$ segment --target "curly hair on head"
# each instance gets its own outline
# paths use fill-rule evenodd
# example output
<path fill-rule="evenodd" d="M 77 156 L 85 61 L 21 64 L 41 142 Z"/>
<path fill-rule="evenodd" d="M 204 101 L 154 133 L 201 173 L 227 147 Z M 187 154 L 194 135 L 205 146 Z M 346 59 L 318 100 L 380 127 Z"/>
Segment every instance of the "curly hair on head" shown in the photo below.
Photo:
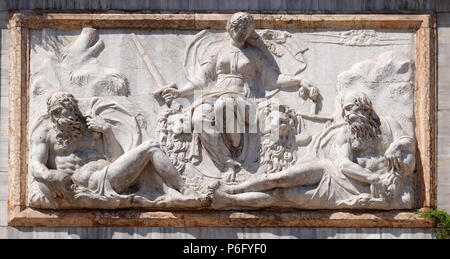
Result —
<path fill-rule="evenodd" d="M 252 32 L 255 28 L 255 22 L 253 16 L 248 13 L 244 12 L 237 12 L 239 13 L 234 13 L 229 19 L 226 26 L 226 30 L 229 32 L 232 28 L 243 26 L 244 26 L 248 27 Z"/>
<path fill-rule="evenodd" d="M 262 137 L 262 141 L 260 150 L 261 164 L 266 166 L 266 173 L 272 173 L 284 170 L 293 165 L 297 160 L 295 140 L 295 136 L 300 132 L 300 123 L 294 110 L 285 105 L 267 105 L 261 109 L 260 116 L 264 116 L 266 118 L 270 117 L 273 112 L 280 112 L 286 115 L 288 119 L 289 130 L 286 135 L 282 136 L 277 140 L 273 140 L 268 136 L 272 133 L 268 132 L 264 133 Z"/>
<path fill-rule="evenodd" d="M 76 115 L 80 117 L 80 118 L 84 118 L 78 106 L 78 102 L 72 94 L 65 92 L 57 92 L 48 97 L 47 102 L 47 110 L 48 114 L 52 114 L 54 110 L 62 105 L 66 108 L 69 108 L 74 110 Z"/>

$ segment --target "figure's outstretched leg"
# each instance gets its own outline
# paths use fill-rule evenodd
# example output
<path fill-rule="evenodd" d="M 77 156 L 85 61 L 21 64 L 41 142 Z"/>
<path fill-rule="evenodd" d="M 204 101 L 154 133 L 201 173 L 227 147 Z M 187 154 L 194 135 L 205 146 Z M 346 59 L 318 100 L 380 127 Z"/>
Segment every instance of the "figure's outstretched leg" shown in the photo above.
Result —
<path fill-rule="evenodd" d="M 149 161 L 151 161 L 157 171 L 167 183 L 180 190 L 182 188 L 183 182 L 177 171 L 170 161 L 170 159 L 163 153 L 159 147 L 159 143 L 152 140 L 150 140 L 143 143 L 137 147 L 125 153 L 121 156 L 108 167 L 107 178 L 115 191 L 119 193 L 124 191 L 132 185 L 140 175 L 142 171 Z"/>
<path fill-rule="evenodd" d="M 175 167 L 172 163 L 170 159 L 162 150 L 158 148 L 152 152 L 151 161 L 158 174 L 160 175 L 165 182 L 169 184 L 183 194 L 185 191 L 185 183 L 181 176 Z"/>
<path fill-rule="evenodd" d="M 252 208 L 267 207 L 277 203 L 275 202 L 279 200 L 279 190 L 272 190 L 274 191 L 262 192 L 252 192 L 237 194 L 218 193 L 218 194 L 214 196 L 211 206 L 215 209 L 221 209 L 237 207 L 245 207 Z"/>
<path fill-rule="evenodd" d="M 311 201 L 311 195 L 309 192 L 315 188 L 310 186 L 299 186 L 301 187 L 283 188 L 277 188 L 269 191 L 259 192 L 248 192 L 236 194 L 229 194 L 218 191 L 213 197 L 211 206 L 216 209 L 238 209 L 243 207 L 248 208 L 282 207 L 288 206 L 291 208 L 295 207 L 298 208 L 302 208 Z"/>
<path fill-rule="evenodd" d="M 291 187 L 313 185 L 319 183 L 324 173 L 324 168 L 321 163 L 313 162 L 307 164 L 301 165 L 294 168 L 290 168 L 284 171 L 270 174 L 259 175 L 240 184 L 232 186 L 224 186 L 220 189 L 225 192 L 230 193 L 256 192 L 270 190 L 276 188 L 287 188 Z"/>

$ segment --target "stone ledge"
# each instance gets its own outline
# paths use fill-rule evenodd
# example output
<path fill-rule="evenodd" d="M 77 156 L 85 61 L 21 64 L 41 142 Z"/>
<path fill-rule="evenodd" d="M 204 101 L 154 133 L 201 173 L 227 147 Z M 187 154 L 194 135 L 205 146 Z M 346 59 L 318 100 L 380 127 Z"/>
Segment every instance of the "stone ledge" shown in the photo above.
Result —
<path fill-rule="evenodd" d="M 66 227 L 73 226 L 86 227 L 125 226 L 148 227 L 341 227 L 348 227 L 371 228 L 375 227 L 398 228 L 424 228 L 435 227 L 434 222 L 422 218 L 413 211 L 367 211 L 359 212 L 337 211 L 259 211 L 223 211 L 219 212 L 211 211 L 151 211 L 123 210 L 119 211 L 99 210 L 92 211 L 86 210 L 71 210 L 63 211 L 26 209 L 21 211 L 18 206 L 8 210 L 8 225 L 12 226 L 57 227 Z"/>
<path fill-rule="evenodd" d="M 66 30 L 76 30 L 86 26 L 90 26 L 99 29 L 182 29 L 195 29 L 199 30 L 208 28 L 215 29 L 223 29 L 227 21 L 231 14 L 220 14 L 186 13 L 177 14 L 169 13 L 56 13 L 41 11 L 23 12 L 11 13 L 10 19 L 9 28 L 20 27 L 26 27 L 30 29 L 41 29 L 45 27 L 49 27 Z M 436 28 L 435 16 L 431 14 L 404 14 L 396 15 L 392 14 L 358 15 L 348 15 L 336 14 L 332 15 L 320 14 L 313 15 L 305 14 L 265 14 L 257 13 L 252 15 L 254 16 L 257 28 L 288 29 L 300 28 L 305 29 L 313 29 L 318 28 L 325 29 L 329 28 L 338 29 L 367 29 L 371 28 L 376 29 L 405 29 Z"/>

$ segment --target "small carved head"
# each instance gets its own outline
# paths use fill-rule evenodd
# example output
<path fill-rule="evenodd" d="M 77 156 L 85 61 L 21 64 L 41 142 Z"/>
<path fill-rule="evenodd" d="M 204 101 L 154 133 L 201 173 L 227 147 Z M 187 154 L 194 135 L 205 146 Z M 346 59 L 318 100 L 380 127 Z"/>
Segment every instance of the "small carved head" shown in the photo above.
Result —
<path fill-rule="evenodd" d="M 236 42 L 242 44 L 251 36 L 255 29 L 255 22 L 253 17 L 248 13 L 243 12 L 239 12 L 233 14 L 230 18 L 227 23 L 226 29 L 232 39 Z"/>
<path fill-rule="evenodd" d="M 159 117 L 158 122 L 159 128 L 166 133 L 174 136 L 178 136 L 185 132 L 185 123 L 186 119 L 181 106 L 176 107 L 168 109 Z"/>
<path fill-rule="evenodd" d="M 268 105 L 263 108 L 260 114 L 260 120 L 264 115 L 265 119 L 265 125 L 260 153 L 261 159 L 261 164 L 266 166 L 266 173 L 271 173 L 284 170 L 288 167 L 292 165 L 297 161 L 296 152 L 296 135 L 299 131 L 299 122 L 295 111 L 287 106 L 283 105 Z M 273 135 L 278 131 L 278 137 Z"/>
<path fill-rule="evenodd" d="M 293 110 L 287 106 L 283 105 L 276 106 L 268 105 L 262 109 L 262 114 L 265 120 L 265 124 L 264 133 L 275 132 L 279 132 L 279 137 L 284 137 L 290 135 L 294 135 L 299 133 L 299 121 L 296 114 L 294 110 Z"/>

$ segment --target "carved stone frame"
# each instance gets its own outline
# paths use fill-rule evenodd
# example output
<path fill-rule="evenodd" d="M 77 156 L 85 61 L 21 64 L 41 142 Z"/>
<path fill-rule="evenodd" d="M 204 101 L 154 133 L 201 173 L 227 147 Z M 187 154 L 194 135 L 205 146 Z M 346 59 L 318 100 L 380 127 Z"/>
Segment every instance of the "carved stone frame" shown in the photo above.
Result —
<path fill-rule="evenodd" d="M 209 210 L 194 211 L 95 210 L 40 210 L 31 208 L 26 206 L 29 143 L 28 138 L 29 82 L 30 60 L 29 31 L 50 27 L 60 30 L 77 30 L 87 25 L 99 29 L 174 29 L 199 30 L 207 28 L 223 29 L 230 14 L 193 14 L 107 13 L 62 13 L 40 12 L 11 12 L 9 27 L 10 32 L 9 117 L 9 180 L 8 221 L 9 226 L 46 226 L 50 227 L 69 226 L 121 226 L 222 227 L 433 227 L 433 222 L 420 218 L 413 210 L 391 211 L 346 211 L 330 210 L 300 211 L 296 210 L 282 211 L 213 211 Z M 416 122 L 417 151 L 416 207 L 421 209 L 436 208 L 436 177 L 436 113 L 436 27 L 435 16 L 431 13 L 426 14 L 388 15 L 326 15 L 254 14 L 257 28 L 290 29 L 298 28 L 307 29 L 406 29 L 414 31 L 416 38 L 415 114 Z"/>

